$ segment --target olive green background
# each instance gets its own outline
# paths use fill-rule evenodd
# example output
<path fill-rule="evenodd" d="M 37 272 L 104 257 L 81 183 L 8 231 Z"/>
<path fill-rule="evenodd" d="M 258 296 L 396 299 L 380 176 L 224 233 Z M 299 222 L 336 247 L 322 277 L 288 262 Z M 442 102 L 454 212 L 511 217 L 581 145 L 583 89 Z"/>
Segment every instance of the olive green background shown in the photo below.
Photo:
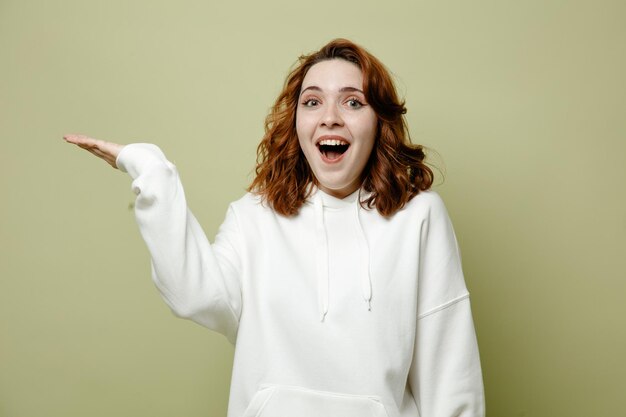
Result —
<path fill-rule="evenodd" d="M 626 365 L 626 81 L 626 4 L 622 1 L 269 1 L 257 2 L 165 1 L 0 0 L 0 417 L 141 416 L 225 416 L 233 349 L 224 338 L 192 323 L 175 318 L 161 300 L 149 277 L 149 258 L 134 222 L 129 178 L 60 139 L 63 133 L 81 133 L 122 143 L 142 141 L 158 143 L 181 172 L 190 205 L 212 239 L 229 202 L 241 196 L 250 180 L 265 115 L 295 59 L 336 37 L 348 37 L 369 49 L 393 71 L 401 94 L 406 98 L 412 139 L 435 150 L 432 160 L 445 174 L 436 185 L 451 213 L 462 249 L 466 279 L 471 292 L 484 372 L 489 417 L 616 416 L 623 412 Z"/>

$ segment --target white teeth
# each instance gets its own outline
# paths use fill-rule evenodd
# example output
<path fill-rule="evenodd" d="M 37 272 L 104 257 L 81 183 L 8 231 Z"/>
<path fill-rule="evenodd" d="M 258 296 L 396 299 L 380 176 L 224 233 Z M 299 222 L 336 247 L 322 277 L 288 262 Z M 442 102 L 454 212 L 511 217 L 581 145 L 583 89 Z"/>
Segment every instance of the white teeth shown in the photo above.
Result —
<path fill-rule="evenodd" d="M 319 145 L 340 146 L 338 145 L 348 145 L 348 142 L 336 139 L 324 139 L 319 142 Z"/>

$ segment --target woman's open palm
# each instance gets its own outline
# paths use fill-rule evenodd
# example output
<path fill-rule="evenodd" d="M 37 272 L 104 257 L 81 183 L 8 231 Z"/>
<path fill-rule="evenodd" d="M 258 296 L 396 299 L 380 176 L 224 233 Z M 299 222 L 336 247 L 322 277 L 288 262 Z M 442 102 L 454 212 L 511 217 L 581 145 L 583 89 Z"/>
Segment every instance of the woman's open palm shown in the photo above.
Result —
<path fill-rule="evenodd" d="M 74 144 L 88 151 L 102 159 L 112 166 L 113 168 L 117 168 L 116 159 L 124 145 L 122 145 L 93 138 L 84 135 L 76 134 L 67 134 L 62 137 L 69 143 Z"/>

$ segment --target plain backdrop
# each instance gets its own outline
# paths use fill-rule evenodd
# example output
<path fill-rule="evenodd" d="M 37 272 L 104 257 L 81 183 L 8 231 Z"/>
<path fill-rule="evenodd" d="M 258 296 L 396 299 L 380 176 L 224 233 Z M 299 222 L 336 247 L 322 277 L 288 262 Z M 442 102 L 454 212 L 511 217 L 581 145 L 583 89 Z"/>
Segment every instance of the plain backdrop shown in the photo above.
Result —
<path fill-rule="evenodd" d="M 225 416 L 233 351 L 224 337 L 172 316 L 150 280 L 149 257 L 134 223 L 129 177 L 60 139 L 64 133 L 81 133 L 122 143 L 151 142 L 158 144 L 179 168 L 190 205 L 212 241 L 229 202 L 240 197 L 251 180 L 264 119 L 295 59 L 337 37 L 346 37 L 366 47 L 390 68 L 409 110 L 407 116 L 413 141 L 432 148 L 431 161 L 441 169 L 436 188 L 445 200 L 458 235 L 478 333 L 489 417 L 615 416 L 622 412 L 626 367 L 626 187 L 626 3 L 622 1 L 293 1 L 170 1 L 0 0 L 0 417 L 145 416 Z"/>

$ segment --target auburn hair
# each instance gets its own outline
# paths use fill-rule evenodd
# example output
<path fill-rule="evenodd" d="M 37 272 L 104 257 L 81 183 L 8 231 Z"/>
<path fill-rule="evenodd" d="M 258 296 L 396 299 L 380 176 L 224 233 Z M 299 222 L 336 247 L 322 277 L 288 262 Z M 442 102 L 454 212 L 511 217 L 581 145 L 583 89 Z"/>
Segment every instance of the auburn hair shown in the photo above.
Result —
<path fill-rule="evenodd" d="M 334 59 L 342 59 L 357 65 L 363 73 L 363 89 L 366 100 L 376 113 L 378 121 L 374 147 L 363 172 L 362 189 L 369 194 L 360 204 L 375 209 L 384 217 L 391 216 L 420 192 L 430 188 L 433 181 L 433 172 L 424 162 L 425 155 L 423 146 L 411 143 L 405 116 L 406 111 L 405 102 L 399 100 L 393 81 L 388 71 L 380 61 L 363 48 L 345 39 L 334 39 L 317 51 L 300 57 L 294 68 L 287 77 L 283 88 L 265 121 L 265 134 L 257 150 L 256 176 L 247 190 L 258 195 L 277 212 L 286 216 L 296 215 L 308 197 L 317 181 L 300 147 L 296 130 L 296 114 L 302 83 L 309 69 L 319 62 Z"/>

